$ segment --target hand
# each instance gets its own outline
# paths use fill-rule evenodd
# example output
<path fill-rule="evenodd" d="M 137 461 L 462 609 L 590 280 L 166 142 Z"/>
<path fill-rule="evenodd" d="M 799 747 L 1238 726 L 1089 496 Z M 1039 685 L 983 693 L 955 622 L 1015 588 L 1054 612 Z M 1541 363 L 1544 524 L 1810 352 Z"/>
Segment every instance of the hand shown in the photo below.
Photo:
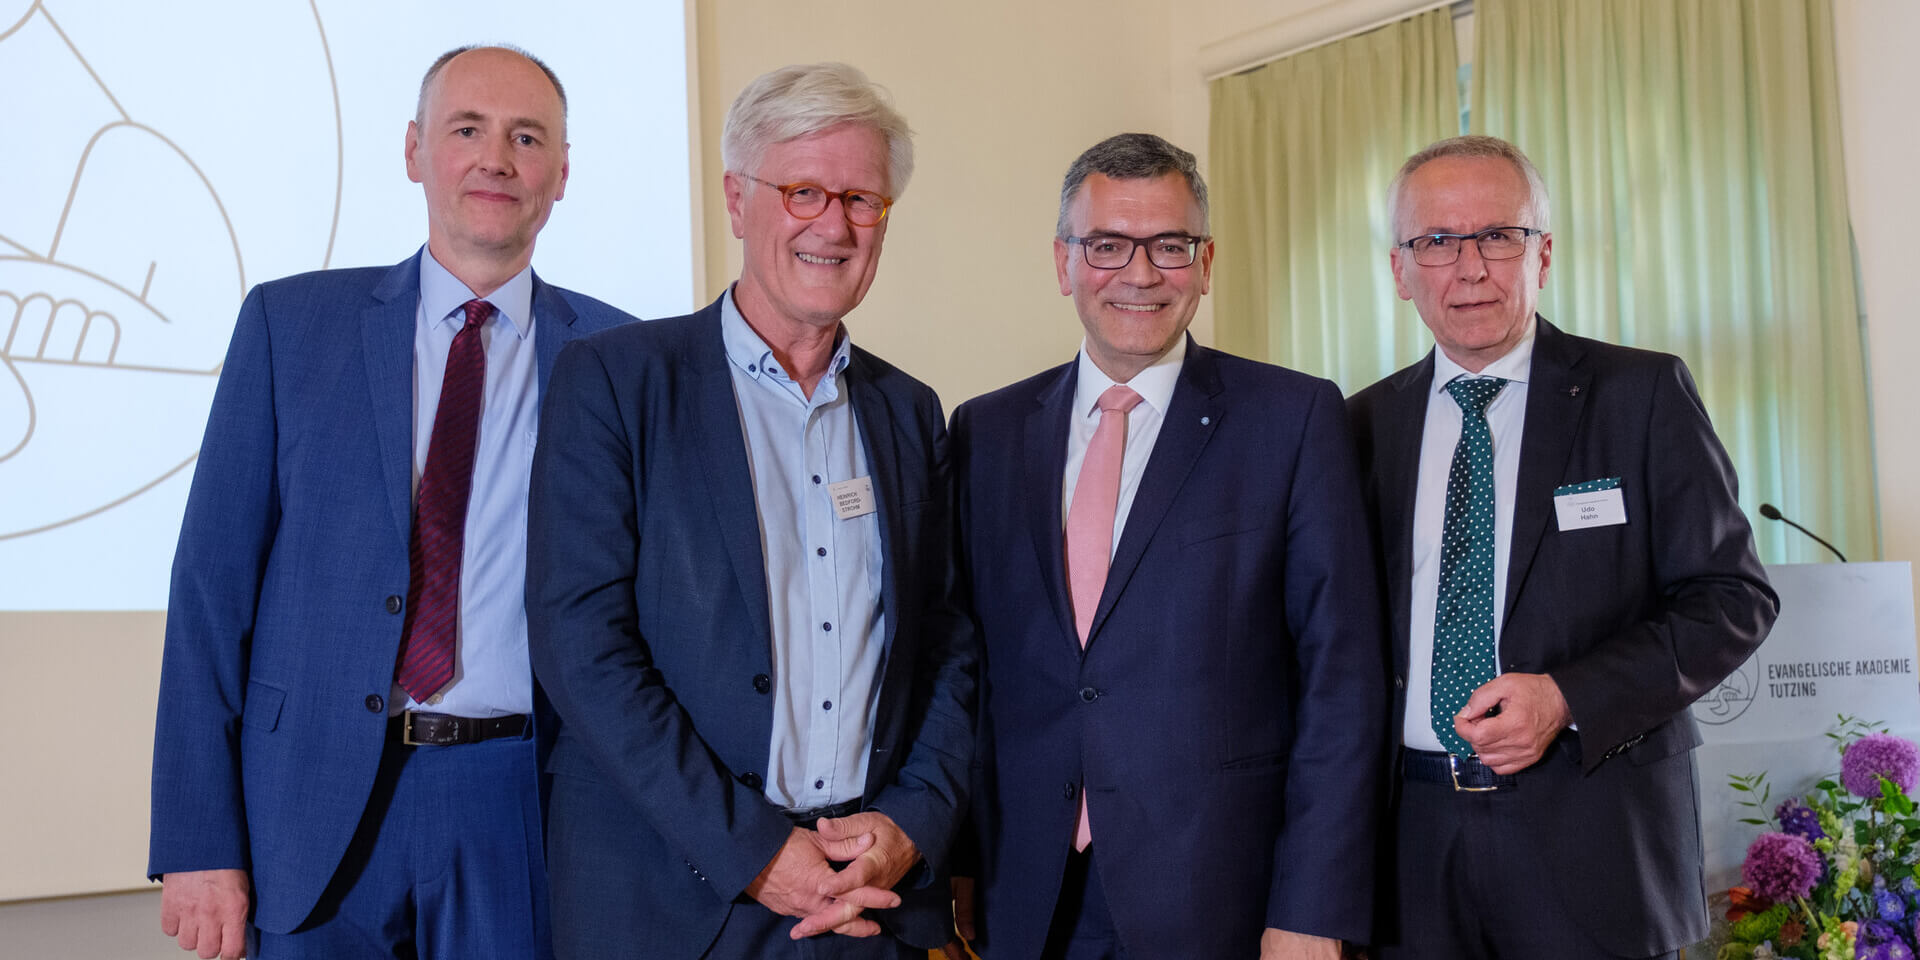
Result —
<path fill-rule="evenodd" d="M 884 812 L 866 811 L 842 818 L 825 818 L 818 822 L 819 837 L 835 861 L 849 859 L 847 866 L 825 878 L 815 889 L 818 894 L 835 900 L 835 909 L 810 914 L 791 932 L 795 940 L 840 928 L 857 917 L 860 909 L 882 909 L 897 906 L 901 899 L 890 890 L 920 860 L 916 846 Z M 853 852 L 850 858 L 839 854 Z"/>
<path fill-rule="evenodd" d="M 940 948 L 945 960 L 969 960 L 970 954 L 966 945 L 975 938 L 974 878 L 955 876 L 951 880 L 956 937 Z"/>
<path fill-rule="evenodd" d="M 1340 960 L 1342 949 L 1341 940 L 1302 934 L 1266 927 L 1261 940 L 1260 960 Z"/>
<path fill-rule="evenodd" d="M 161 930 L 168 936 L 176 938 L 181 949 L 195 951 L 202 960 L 237 960 L 246 954 L 246 921 L 250 903 L 250 880 L 247 871 L 235 869 L 212 870 L 170 873 L 162 875 Z"/>
<path fill-rule="evenodd" d="M 1483 763 L 1497 774 L 1514 774 L 1536 763 L 1559 732 L 1572 722 L 1570 710 L 1554 679 L 1545 674 L 1505 673 L 1476 689 L 1454 720 L 1455 731 L 1473 747 Z"/>
<path fill-rule="evenodd" d="M 855 936 L 870 936 L 880 932 L 877 923 L 858 915 L 866 903 L 834 900 L 818 892 L 819 888 L 835 875 L 829 860 L 853 859 L 871 847 L 872 838 L 863 836 L 834 843 L 826 842 L 817 832 L 794 827 L 774 857 L 746 889 L 746 894 L 776 913 L 804 918 L 801 927 L 814 922 L 814 934 L 831 930 Z M 889 891 L 884 891 L 890 901 L 877 906 L 897 906 L 898 898 Z"/>

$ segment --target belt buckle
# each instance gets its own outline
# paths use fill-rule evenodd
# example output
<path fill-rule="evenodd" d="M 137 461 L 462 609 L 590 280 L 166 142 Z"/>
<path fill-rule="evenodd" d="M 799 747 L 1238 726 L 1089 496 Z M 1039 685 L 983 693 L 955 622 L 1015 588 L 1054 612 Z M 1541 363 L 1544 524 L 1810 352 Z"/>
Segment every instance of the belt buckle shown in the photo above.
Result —
<path fill-rule="evenodd" d="M 416 711 L 404 711 L 403 716 L 403 729 L 402 744 L 410 746 L 437 746 L 454 745 L 462 742 L 461 735 L 461 727 L 457 724 L 452 727 L 452 739 L 427 741 L 414 739 L 413 732 L 413 722 Z"/>
<path fill-rule="evenodd" d="M 1500 789 L 1497 785 L 1492 785 L 1476 787 L 1470 786 L 1462 786 L 1459 779 L 1458 768 L 1459 756 L 1448 753 L 1448 766 L 1453 788 L 1457 792 L 1494 792 Z"/>

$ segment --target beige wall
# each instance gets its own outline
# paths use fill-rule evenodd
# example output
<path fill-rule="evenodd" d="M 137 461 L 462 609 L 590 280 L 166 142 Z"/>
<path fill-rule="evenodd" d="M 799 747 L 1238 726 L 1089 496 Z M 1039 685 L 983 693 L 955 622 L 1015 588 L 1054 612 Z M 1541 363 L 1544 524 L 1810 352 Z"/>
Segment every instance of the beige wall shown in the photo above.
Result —
<path fill-rule="evenodd" d="M 720 118 L 749 78 L 785 62 L 837 58 L 858 64 L 890 89 L 918 132 L 919 168 L 891 223 L 888 250 L 869 298 L 851 321 L 858 340 L 936 386 L 947 406 L 1069 358 L 1080 336 L 1069 302 L 1057 294 L 1048 250 L 1059 178 L 1075 153 L 1120 129 L 1157 132 L 1205 156 L 1207 99 L 1199 67 L 1204 49 L 1279 24 L 1289 30 L 1342 31 L 1414 5 L 1406 0 L 1221 0 L 1188 6 L 1174 19 L 1164 4 L 983 0 L 963 7 L 831 0 L 801 8 L 762 0 L 695 0 L 706 295 L 716 295 L 738 270 L 739 255 L 718 196 Z M 35 617 L 0 614 L 0 698 L 15 721 L 0 744 L 0 899 L 139 886 L 144 863 L 148 764 L 159 649 L 158 615 L 109 615 L 65 621 L 59 631 Z M 1899 495 L 1920 488 L 1920 446 L 1915 445 L 1905 377 L 1920 366 L 1920 330 L 1909 317 L 1920 296 L 1920 272 L 1907 265 L 1920 194 L 1908 169 L 1920 148 L 1907 94 L 1909 51 L 1920 38 L 1920 7 L 1905 0 L 1837 0 L 1848 177 L 1865 290 L 1883 525 L 1888 559 L 1920 560 L 1920 505 Z M 1208 314 L 1201 314 L 1195 333 L 1208 339 Z"/>

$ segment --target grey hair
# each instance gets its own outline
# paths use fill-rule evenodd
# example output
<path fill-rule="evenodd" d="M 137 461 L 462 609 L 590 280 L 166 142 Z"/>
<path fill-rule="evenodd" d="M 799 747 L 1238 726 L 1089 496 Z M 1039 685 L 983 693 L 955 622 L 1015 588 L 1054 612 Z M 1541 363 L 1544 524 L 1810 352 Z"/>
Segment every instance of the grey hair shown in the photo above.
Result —
<path fill-rule="evenodd" d="M 1508 161 L 1526 180 L 1529 190 L 1528 209 L 1524 212 L 1532 222 L 1513 226 L 1528 226 L 1546 233 L 1550 228 L 1549 194 L 1543 179 L 1535 166 L 1518 147 L 1503 139 L 1484 135 L 1467 135 L 1440 140 L 1417 152 L 1406 161 L 1392 180 L 1387 192 L 1388 224 L 1395 243 L 1401 240 L 1400 216 L 1406 182 L 1417 169 L 1430 162 L 1445 157 L 1480 158 L 1496 158 Z"/>
<path fill-rule="evenodd" d="M 747 85 L 733 102 L 725 119 L 721 139 L 722 162 L 727 171 L 754 175 L 770 146 L 815 134 L 848 122 L 873 129 L 885 136 L 888 146 L 888 191 L 896 198 L 904 193 L 915 167 L 912 131 L 885 88 L 869 80 L 861 70 L 843 63 L 828 62 L 785 66 L 762 75 Z"/>
<path fill-rule="evenodd" d="M 1075 159 L 1068 169 L 1061 190 L 1056 232 L 1058 238 L 1070 235 L 1069 208 L 1089 175 L 1098 174 L 1114 179 L 1150 179 L 1177 173 L 1184 178 L 1199 208 L 1202 217 L 1201 232 L 1208 231 L 1209 211 L 1206 185 L 1198 170 L 1196 156 L 1155 135 L 1143 133 L 1123 133 L 1108 138 L 1088 149 Z"/>
<path fill-rule="evenodd" d="M 449 62 L 462 54 L 479 49 L 500 49 L 524 58 L 538 68 L 552 84 L 562 108 L 563 125 L 567 115 L 567 96 L 563 86 L 557 75 L 544 61 L 522 48 L 508 44 L 470 44 L 454 48 L 440 55 L 429 67 L 422 79 L 417 97 L 415 123 L 424 126 L 424 108 L 430 87 L 438 75 Z"/>

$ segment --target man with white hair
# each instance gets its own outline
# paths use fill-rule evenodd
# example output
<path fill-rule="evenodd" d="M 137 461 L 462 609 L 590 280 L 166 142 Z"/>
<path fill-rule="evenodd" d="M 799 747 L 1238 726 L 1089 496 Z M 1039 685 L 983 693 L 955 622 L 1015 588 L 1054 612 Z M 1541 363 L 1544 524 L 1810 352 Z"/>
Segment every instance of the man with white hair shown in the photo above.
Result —
<path fill-rule="evenodd" d="M 1477 135 L 1443 140 L 1410 157 L 1391 186 L 1392 270 L 1399 296 L 1412 301 L 1437 344 L 1427 357 L 1358 393 L 1349 400 L 1389 607 L 1396 753 L 1386 931 L 1380 957 L 1492 960 L 1668 956 L 1707 933 L 1692 749 L 1701 740 L 1686 707 L 1743 662 L 1766 635 L 1778 610 L 1736 500 L 1735 475 L 1682 360 L 1566 334 L 1535 312 L 1553 258 L 1546 190 L 1536 169 L 1512 143 Z"/>
<path fill-rule="evenodd" d="M 730 108 L 723 134 L 726 206 L 745 255 L 740 279 L 704 311 L 582 341 L 559 359 L 544 414 L 529 511 L 528 618 L 534 669 L 563 718 L 549 771 L 555 774 L 549 832 L 556 952 L 565 957 L 839 958 L 918 956 L 946 941 L 950 924 L 944 862 L 961 809 L 971 756 L 976 652 L 970 624 L 953 599 L 946 437 L 933 391 L 853 344 L 843 317 L 861 301 L 875 274 L 891 206 L 912 173 L 911 133 L 882 90 L 845 64 L 783 67 L 753 81 Z"/>

